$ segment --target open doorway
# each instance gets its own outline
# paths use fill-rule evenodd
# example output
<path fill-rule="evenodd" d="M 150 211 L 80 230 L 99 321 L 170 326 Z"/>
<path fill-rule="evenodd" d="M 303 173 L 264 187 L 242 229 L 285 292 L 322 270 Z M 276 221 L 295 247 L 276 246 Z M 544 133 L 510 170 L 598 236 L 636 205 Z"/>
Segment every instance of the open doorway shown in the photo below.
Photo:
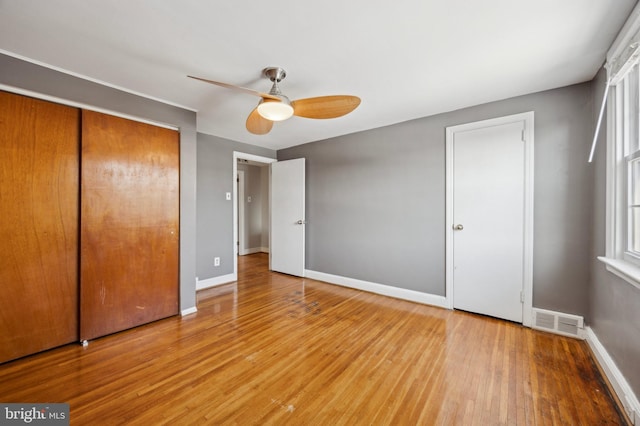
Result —
<path fill-rule="evenodd" d="M 238 169 L 236 182 L 238 196 L 237 200 L 238 226 L 237 255 L 242 256 L 262 252 L 269 253 L 269 174 L 268 165 L 252 162 L 240 158 L 237 165 Z"/>
<path fill-rule="evenodd" d="M 234 223 L 234 274 L 238 275 L 238 267 L 245 263 L 238 261 L 238 257 L 258 253 L 269 253 L 270 249 L 270 204 L 269 200 L 270 194 L 270 185 L 269 164 L 277 160 L 239 152 L 234 152 L 233 159 L 233 172 L 235 184 L 233 189 Z"/>

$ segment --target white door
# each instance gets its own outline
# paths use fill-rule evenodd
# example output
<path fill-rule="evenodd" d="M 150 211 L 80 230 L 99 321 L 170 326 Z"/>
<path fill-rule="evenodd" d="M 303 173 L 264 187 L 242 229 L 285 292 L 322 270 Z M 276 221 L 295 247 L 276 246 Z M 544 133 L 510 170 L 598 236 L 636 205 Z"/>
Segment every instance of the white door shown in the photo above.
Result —
<path fill-rule="evenodd" d="M 527 195 L 528 152 L 526 145 L 526 119 L 499 123 L 487 121 L 484 126 L 467 130 L 461 126 L 448 134 L 448 152 L 451 157 L 449 165 L 453 170 L 448 173 L 451 182 L 448 190 L 450 199 L 449 229 L 450 257 L 454 308 L 478 313 L 522 323 L 525 282 L 530 252 L 527 248 L 528 230 L 526 225 L 529 215 L 530 204 Z"/>
<path fill-rule="evenodd" d="M 304 276 L 305 258 L 305 159 L 298 159 L 276 162 L 271 164 L 271 223 L 270 270 L 297 276 Z"/>

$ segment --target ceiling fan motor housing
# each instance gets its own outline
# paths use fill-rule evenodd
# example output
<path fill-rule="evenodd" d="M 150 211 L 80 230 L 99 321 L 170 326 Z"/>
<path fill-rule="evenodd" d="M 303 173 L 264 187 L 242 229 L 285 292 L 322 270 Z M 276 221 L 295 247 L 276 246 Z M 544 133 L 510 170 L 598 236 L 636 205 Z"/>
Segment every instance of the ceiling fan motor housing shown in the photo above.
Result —
<path fill-rule="evenodd" d="M 286 72 L 283 68 L 277 67 L 268 67 L 263 70 L 263 74 L 267 77 L 273 82 L 276 83 L 282 81 L 286 76 Z"/>
<path fill-rule="evenodd" d="M 274 82 L 269 94 L 278 98 L 281 102 L 267 98 L 263 98 L 260 102 L 257 108 L 260 115 L 266 119 L 273 121 L 282 121 L 290 118 L 293 114 L 293 108 L 290 99 L 281 93 L 278 83 L 287 76 L 285 70 L 279 67 L 268 67 L 263 70 L 264 75 Z"/>

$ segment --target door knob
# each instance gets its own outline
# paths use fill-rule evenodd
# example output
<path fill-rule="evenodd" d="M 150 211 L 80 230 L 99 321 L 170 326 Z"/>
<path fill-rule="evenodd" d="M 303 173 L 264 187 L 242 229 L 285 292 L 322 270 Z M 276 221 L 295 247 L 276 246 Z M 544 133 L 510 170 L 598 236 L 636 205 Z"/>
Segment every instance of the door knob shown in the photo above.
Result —
<path fill-rule="evenodd" d="M 461 224 L 457 224 L 459 225 L 455 225 L 454 228 L 456 230 L 463 230 L 463 225 Z"/>
<path fill-rule="evenodd" d="M 302 225 L 305 224 L 305 221 L 303 220 L 299 220 L 296 222 L 298 225 Z"/>

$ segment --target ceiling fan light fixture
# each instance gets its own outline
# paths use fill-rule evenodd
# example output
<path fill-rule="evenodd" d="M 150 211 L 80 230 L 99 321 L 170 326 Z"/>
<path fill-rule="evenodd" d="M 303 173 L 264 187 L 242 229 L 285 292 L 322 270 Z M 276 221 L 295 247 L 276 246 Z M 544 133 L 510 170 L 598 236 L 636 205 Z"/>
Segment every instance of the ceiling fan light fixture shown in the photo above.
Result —
<path fill-rule="evenodd" d="M 294 110 L 290 103 L 283 100 L 281 102 L 265 99 L 257 106 L 258 113 L 264 118 L 268 120 L 275 121 L 282 121 L 290 118 L 293 114 Z"/>

